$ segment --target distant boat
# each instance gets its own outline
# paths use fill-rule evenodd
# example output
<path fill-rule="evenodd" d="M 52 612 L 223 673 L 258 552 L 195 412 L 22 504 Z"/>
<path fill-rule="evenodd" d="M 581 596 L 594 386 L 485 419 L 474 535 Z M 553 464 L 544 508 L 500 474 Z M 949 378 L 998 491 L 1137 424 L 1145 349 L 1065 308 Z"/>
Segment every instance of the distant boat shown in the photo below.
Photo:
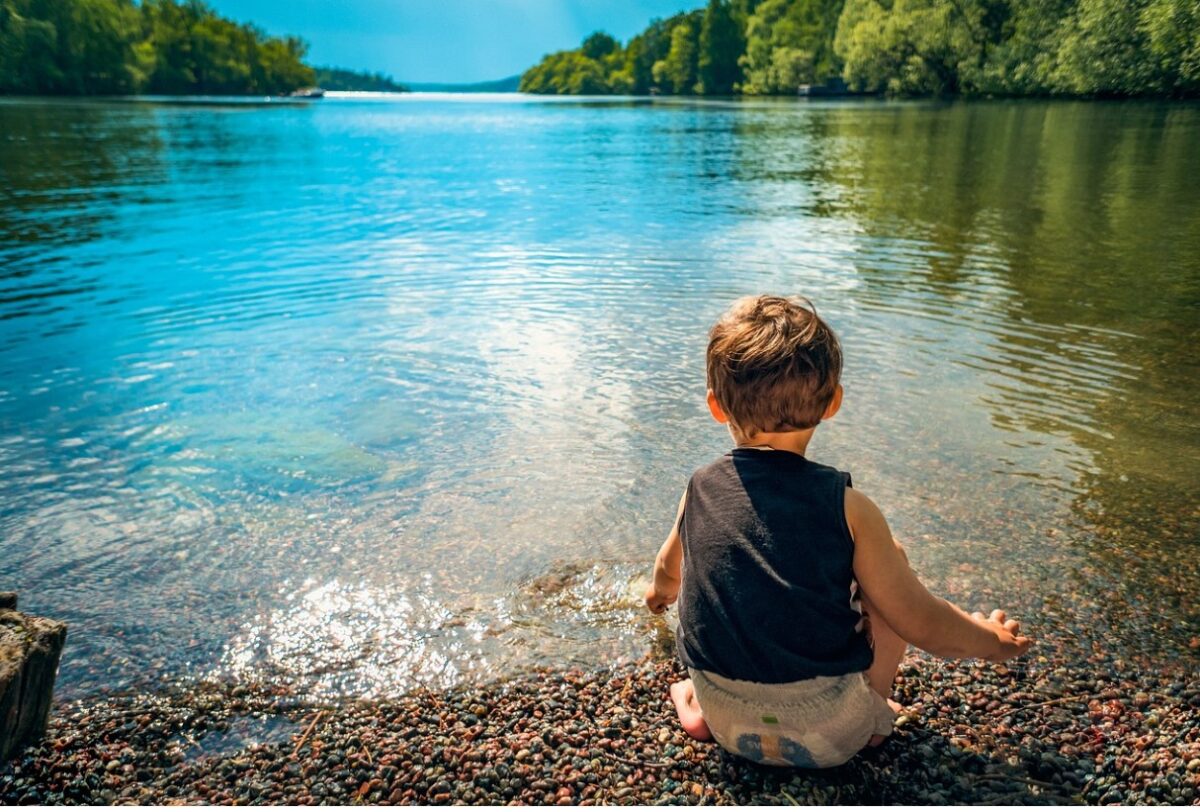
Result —
<path fill-rule="evenodd" d="M 851 90 L 843 79 L 837 76 L 828 77 L 823 84 L 800 84 L 797 90 L 798 96 L 811 97 L 838 97 L 868 95 L 863 93 Z"/>
<path fill-rule="evenodd" d="M 325 90 L 317 87 L 298 89 L 286 95 L 293 98 L 318 99 L 323 98 L 325 94 Z"/>

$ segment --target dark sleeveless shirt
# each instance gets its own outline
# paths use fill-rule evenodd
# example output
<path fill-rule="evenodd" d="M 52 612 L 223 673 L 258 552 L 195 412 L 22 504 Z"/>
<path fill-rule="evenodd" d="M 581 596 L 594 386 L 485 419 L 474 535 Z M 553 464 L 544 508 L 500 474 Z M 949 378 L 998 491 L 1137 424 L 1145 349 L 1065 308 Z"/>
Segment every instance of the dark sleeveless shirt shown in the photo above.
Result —
<path fill-rule="evenodd" d="M 865 635 L 856 629 L 862 616 L 851 604 L 853 542 L 845 517 L 845 488 L 850 486 L 850 475 L 785 451 L 738 448 L 695 472 L 689 483 L 680 528 L 683 552 L 677 649 L 685 665 L 734 679 L 773 684 L 863 671 L 872 664 L 873 654 Z"/>

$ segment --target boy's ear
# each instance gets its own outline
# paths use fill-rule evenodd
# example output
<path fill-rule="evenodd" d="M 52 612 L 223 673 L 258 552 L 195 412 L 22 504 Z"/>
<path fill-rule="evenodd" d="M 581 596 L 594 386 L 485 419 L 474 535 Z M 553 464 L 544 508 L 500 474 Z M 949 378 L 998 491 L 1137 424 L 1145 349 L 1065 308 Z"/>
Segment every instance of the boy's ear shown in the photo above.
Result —
<path fill-rule="evenodd" d="M 710 412 L 715 420 L 719 423 L 724 424 L 728 423 L 728 417 L 724 412 L 717 400 L 714 392 L 710 389 L 707 393 L 707 402 Z"/>
<path fill-rule="evenodd" d="M 843 389 L 840 383 L 835 388 L 834 393 L 822 417 L 822 421 L 832 418 L 839 410 L 842 403 L 843 395 Z"/>

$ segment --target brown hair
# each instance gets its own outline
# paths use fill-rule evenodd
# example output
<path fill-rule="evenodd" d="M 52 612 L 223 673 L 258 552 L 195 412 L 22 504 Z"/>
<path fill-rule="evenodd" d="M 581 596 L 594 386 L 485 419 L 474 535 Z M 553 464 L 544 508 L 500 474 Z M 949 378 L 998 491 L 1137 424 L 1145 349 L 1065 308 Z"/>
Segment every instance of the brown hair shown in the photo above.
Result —
<path fill-rule="evenodd" d="M 762 296 L 739 299 L 710 330 L 706 359 L 708 386 L 735 428 L 745 433 L 801 430 L 817 426 L 836 391 L 842 368 L 842 355 L 839 340 L 806 297 Z"/>

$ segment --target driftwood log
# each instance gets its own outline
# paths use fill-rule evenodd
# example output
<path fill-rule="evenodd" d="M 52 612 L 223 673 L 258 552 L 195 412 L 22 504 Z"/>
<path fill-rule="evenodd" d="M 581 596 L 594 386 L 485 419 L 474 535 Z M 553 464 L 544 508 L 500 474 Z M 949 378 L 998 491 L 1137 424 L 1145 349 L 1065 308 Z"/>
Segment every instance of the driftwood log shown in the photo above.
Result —
<path fill-rule="evenodd" d="M 16 611 L 16 594 L 0 592 L 0 762 L 4 762 L 21 747 L 40 738 L 47 726 L 59 661 L 66 636 L 66 625 L 60 622 L 26 615 Z"/>

